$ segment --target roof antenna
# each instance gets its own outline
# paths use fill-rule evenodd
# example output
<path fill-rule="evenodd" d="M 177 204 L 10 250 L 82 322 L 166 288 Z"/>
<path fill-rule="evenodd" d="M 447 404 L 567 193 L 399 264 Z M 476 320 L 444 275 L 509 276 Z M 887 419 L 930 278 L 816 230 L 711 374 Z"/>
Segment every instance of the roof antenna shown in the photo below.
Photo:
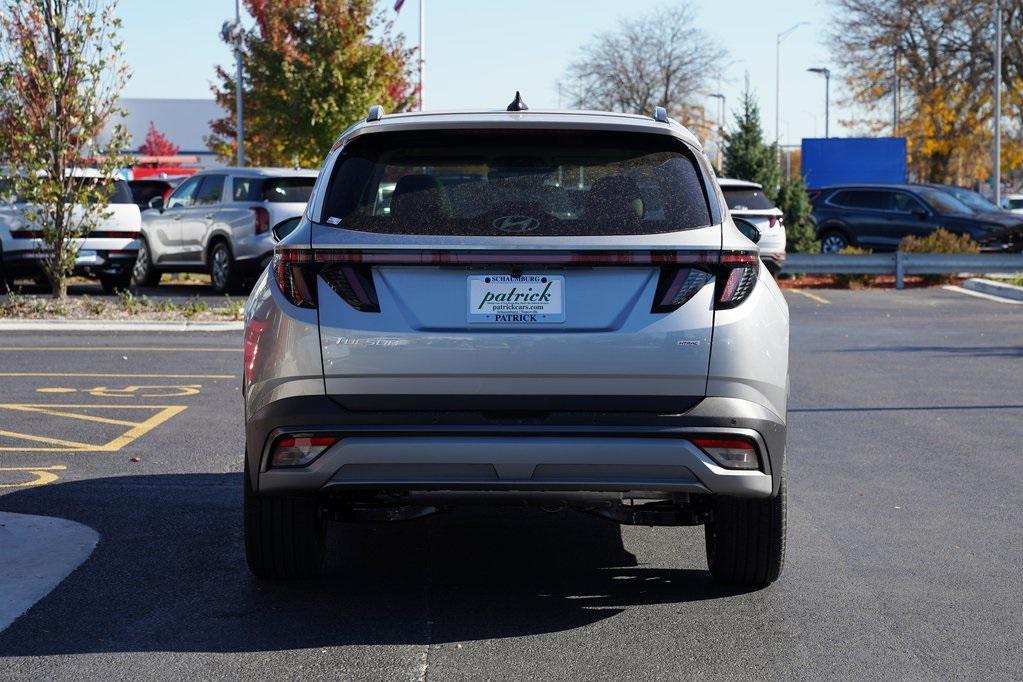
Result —
<path fill-rule="evenodd" d="M 515 95 L 515 99 L 507 106 L 507 111 L 525 111 L 529 108 L 523 100 L 519 91 L 516 91 Z"/>

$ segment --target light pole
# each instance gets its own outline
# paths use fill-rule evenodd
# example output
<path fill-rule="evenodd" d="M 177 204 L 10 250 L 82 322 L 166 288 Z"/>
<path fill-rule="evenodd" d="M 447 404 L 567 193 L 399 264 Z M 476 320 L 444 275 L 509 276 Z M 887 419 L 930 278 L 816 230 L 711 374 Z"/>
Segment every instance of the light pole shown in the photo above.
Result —
<path fill-rule="evenodd" d="M 724 94 L 719 93 L 715 93 L 708 96 L 719 100 L 718 133 L 717 138 L 718 142 L 717 165 L 717 171 L 721 174 L 722 168 L 724 146 L 723 142 L 725 126 L 726 108 L 726 99 Z"/>
<path fill-rule="evenodd" d="M 830 80 L 830 69 L 823 67 L 815 67 L 807 69 L 810 72 L 820 74 L 824 76 L 826 81 L 825 102 L 825 138 L 829 138 L 829 122 Z"/>
<path fill-rule="evenodd" d="M 994 103 L 995 110 L 994 115 L 994 136 L 993 167 L 994 185 L 993 192 L 995 205 L 1001 205 L 1001 165 L 1000 160 L 1001 138 L 1001 94 L 1002 72 L 1002 17 L 1000 0 L 995 0 L 995 20 L 996 30 L 995 53 L 995 69 L 994 80 L 995 84 Z"/>
<path fill-rule="evenodd" d="M 242 54 L 242 45 L 243 31 L 240 16 L 240 0 L 235 0 L 236 10 L 236 15 L 233 22 L 225 22 L 223 29 L 226 34 L 233 39 L 235 45 L 236 67 L 236 165 L 240 167 L 244 166 L 244 139 L 243 94 L 242 81 L 243 77 Z"/>
<path fill-rule="evenodd" d="M 780 140 L 780 46 L 783 39 L 801 26 L 809 24 L 809 22 L 804 21 L 793 25 L 784 31 L 777 34 L 776 45 L 776 110 L 775 143 L 777 144 Z"/>

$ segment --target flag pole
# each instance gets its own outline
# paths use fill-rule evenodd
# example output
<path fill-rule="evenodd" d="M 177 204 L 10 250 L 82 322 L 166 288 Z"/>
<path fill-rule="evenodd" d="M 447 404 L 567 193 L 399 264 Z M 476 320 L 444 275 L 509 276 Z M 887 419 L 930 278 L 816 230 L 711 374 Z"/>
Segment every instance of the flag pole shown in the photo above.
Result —
<path fill-rule="evenodd" d="M 424 111 L 425 97 L 424 71 L 425 55 L 425 45 L 424 41 L 425 25 L 425 0 L 420 0 L 419 5 L 419 79 L 420 99 L 419 104 L 420 111 Z"/>

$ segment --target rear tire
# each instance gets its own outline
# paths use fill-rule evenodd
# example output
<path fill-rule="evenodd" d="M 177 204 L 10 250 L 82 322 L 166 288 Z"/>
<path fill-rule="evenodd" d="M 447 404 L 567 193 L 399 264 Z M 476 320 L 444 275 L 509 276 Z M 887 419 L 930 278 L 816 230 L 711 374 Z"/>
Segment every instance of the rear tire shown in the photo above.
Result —
<path fill-rule="evenodd" d="M 769 499 L 724 498 L 715 500 L 712 505 L 712 519 L 705 525 L 705 533 L 708 565 L 713 578 L 720 583 L 742 587 L 764 587 L 777 580 L 783 570 L 786 539 L 786 497 L 784 480 L 777 495 Z"/>
<path fill-rule="evenodd" d="M 132 279 L 130 273 L 123 275 L 104 275 L 99 277 L 100 284 L 105 294 L 112 295 L 120 291 L 130 289 Z"/>
<path fill-rule="evenodd" d="M 259 578 L 275 580 L 309 578 L 318 575 L 322 566 L 325 535 L 325 524 L 319 513 L 319 506 L 313 497 L 301 497 L 261 495 L 252 490 L 247 460 L 246 460 L 244 487 L 244 534 L 246 558 L 250 571 Z"/>
<path fill-rule="evenodd" d="M 231 252 L 229 245 L 224 241 L 217 241 L 210 250 L 208 266 L 211 282 L 211 286 L 216 293 L 221 294 L 231 293 L 238 288 L 238 269 Z"/>
<path fill-rule="evenodd" d="M 139 249 L 137 259 L 132 272 L 135 281 L 138 286 L 153 287 L 158 285 L 162 275 L 156 268 L 152 260 L 152 256 L 148 246 L 147 240 L 143 237 L 140 241 Z"/>
<path fill-rule="evenodd" d="M 835 254 L 839 253 L 851 244 L 848 237 L 844 233 L 834 230 L 824 234 L 821 239 L 821 253 L 828 254 Z"/>

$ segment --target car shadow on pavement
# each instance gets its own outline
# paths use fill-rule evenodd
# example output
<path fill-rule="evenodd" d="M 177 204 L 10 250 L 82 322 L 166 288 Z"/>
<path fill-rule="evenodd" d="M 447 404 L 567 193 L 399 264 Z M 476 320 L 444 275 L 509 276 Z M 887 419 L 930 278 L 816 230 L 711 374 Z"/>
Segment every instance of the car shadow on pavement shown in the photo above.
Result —
<path fill-rule="evenodd" d="M 403 523 L 363 525 L 335 524 L 331 531 L 327 569 L 323 578 L 302 582 L 262 582 L 247 573 L 241 546 L 241 474 L 132 476 L 59 483 L 0 496 L 0 510 L 63 517 L 91 526 L 102 535 L 91 557 L 49 595 L 0 635 L 0 655 L 28 656 L 99 652 L 154 651 L 267 651 L 355 644 L 426 644 L 509 637 L 565 630 L 604 620 L 636 605 L 681 603 L 739 594 L 714 585 L 704 570 L 642 568 L 623 546 L 619 526 L 574 511 L 552 514 L 531 510 L 468 509 Z"/>

